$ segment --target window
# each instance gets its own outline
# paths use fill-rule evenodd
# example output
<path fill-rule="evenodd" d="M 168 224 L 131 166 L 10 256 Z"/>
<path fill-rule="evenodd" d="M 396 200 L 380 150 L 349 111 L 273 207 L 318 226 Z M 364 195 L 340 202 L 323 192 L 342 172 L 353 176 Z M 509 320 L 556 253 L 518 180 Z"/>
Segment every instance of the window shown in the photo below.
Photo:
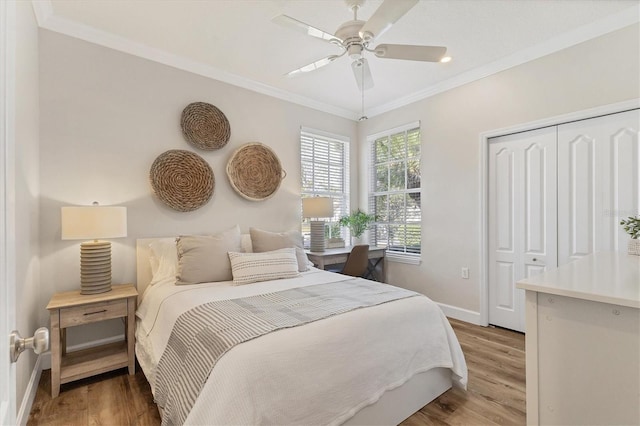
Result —
<path fill-rule="evenodd" d="M 301 154 L 302 197 L 327 196 L 333 198 L 334 210 L 334 218 L 326 219 L 327 225 L 325 232 L 327 238 L 341 238 L 341 228 L 338 223 L 340 217 L 349 213 L 349 138 L 307 128 L 302 128 L 300 137 L 301 145 L 300 156 Z M 303 218 L 302 231 L 305 238 L 305 244 L 309 243 L 310 225 L 308 219 Z"/>
<path fill-rule="evenodd" d="M 421 148 L 419 122 L 368 137 L 371 155 L 370 164 L 370 172 L 369 211 L 377 216 L 370 237 L 372 244 L 386 246 L 390 258 L 413 263 L 418 262 L 421 251 L 421 191 L 420 156 Z"/>

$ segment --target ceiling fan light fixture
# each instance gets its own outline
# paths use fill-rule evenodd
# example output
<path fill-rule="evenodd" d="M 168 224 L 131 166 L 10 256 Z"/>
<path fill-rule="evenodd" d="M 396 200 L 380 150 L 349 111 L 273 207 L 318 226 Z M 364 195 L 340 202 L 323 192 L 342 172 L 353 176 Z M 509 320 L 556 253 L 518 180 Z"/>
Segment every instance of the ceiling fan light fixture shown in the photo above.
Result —
<path fill-rule="evenodd" d="M 348 47 L 348 55 L 351 59 L 356 60 L 358 60 L 362 58 L 362 51 L 363 49 L 362 45 L 354 44 Z"/>

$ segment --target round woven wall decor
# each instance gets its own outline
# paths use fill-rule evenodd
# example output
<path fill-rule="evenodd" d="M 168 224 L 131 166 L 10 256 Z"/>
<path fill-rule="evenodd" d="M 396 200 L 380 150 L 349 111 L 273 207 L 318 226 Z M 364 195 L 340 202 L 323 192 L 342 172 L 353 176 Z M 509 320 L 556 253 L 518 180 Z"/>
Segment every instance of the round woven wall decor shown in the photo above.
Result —
<path fill-rule="evenodd" d="M 185 212 L 196 210 L 207 203 L 213 194 L 215 186 L 215 180 L 213 172 L 208 163 L 201 157 L 193 152 L 182 150 L 169 150 L 158 156 L 153 163 L 150 170 L 150 181 L 154 192 L 160 200 L 173 209 L 178 211 Z"/>
<path fill-rule="evenodd" d="M 269 147 L 257 142 L 244 144 L 234 152 L 227 164 L 226 171 L 227 175 L 234 190 L 243 197 L 252 201 L 260 201 L 265 200 L 273 196 L 278 189 L 282 180 L 286 175 L 277 156 Z"/>
<path fill-rule="evenodd" d="M 230 139 L 230 125 L 225 115 L 216 106 L 202 102 L 196 102 L 188 105 L 184 108 L 181 118 L 181 125 L 183 134 L 186 140 L 195 147 L 205 150 L 215 150 L 224 147 Z"/>

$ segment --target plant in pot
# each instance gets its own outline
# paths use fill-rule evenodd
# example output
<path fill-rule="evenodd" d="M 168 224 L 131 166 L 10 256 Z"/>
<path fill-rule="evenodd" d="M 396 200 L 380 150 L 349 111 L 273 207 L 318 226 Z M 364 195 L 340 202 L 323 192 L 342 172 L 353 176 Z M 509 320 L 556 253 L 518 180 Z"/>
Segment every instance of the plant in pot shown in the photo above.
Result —
<path fill-rule="evenodd" d="M 325 233 L 326 247 L 327 249 L 334 248 L 340 248 L 345 247 L 345 242 L 341 235 L 341 227 L 339 222 L 329 222 L 325 227 Z"/>
<path fill-rule="evenodd" d="M 631 236 L 631 238 L 628 244 L 628 253 L 634 255 L 640 256 L 640 215 L 633 217 L 629 217 L 620 221 L 620 225 L 622 225 L 625 232 Z"/>
<path fill-rule="evenodd" d="M 350 231 L 352 239 L 352 245 L 356 245 L 361 243 L 363 234 L 368 228 L 371 223 L 375 221 L 375 215 L 367 214 L 359 209 L 346 216 L 342 216 L 339 221 L 340 225 L 347 227 Z"/>

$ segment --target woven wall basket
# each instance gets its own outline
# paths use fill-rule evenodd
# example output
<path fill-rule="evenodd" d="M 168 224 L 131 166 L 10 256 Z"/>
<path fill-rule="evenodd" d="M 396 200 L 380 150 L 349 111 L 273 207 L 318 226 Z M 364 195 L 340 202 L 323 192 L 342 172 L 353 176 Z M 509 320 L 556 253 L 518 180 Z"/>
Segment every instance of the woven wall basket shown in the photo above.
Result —
<path fill-rule="evenodd" d="M 278 189 L 282 180 L 286 176 L 286 172 L 282 169 L 280 161 L 273 151 L 268 146 L 255 142 L 245 144 L 235 151 L 227 164 L 226 171 L 231 184 L 235 191 L 243 197 L 252 201 L 260 201 L 265 200 L 273 196 Z"/>
<path fill-rule="evenodd" d="M 213 172 L 208 163 L 201 157 L 193 152 L 182 150 L 169 150 L 157 157 L 150 168 L 150 181 L 154 192 L 160 200 L 173 209 L 178 211 L 185 212 L 196 210 L 204 205 L 210 200 L 215 188 L 215 180 Z"/>
<path fill-rule="evenodd" d="M 202 102 L 196 102 L 190 104 L 183 110 L 181 118 L 181 125 L 183 134 L 186 140 L 195 147 L 205 150 L 215 150 L 224 147 L 230 139 L 230 125 L 225 115 L 216 106 Z"/>

